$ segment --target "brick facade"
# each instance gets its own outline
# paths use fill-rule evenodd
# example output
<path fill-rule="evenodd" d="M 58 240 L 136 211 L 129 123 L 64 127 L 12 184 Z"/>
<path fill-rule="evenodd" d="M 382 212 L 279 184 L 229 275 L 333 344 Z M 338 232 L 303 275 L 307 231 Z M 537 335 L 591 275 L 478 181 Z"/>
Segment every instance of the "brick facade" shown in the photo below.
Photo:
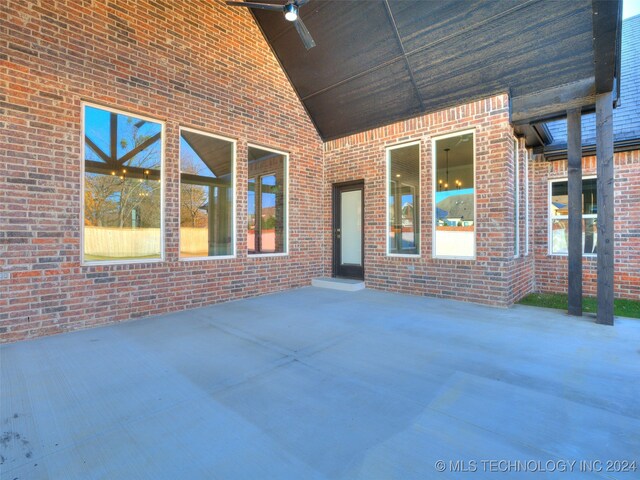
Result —
<path fill-rule="evenodd" d="M 525 161 L 528 153 L 520 140 L 520 255 L 514 259 L 515 180 L 513 130 L 509 123 L 508 96 L 500 95 L 335 140 L 323 144 L 293 90 L 249 13 L 208 2 L 118 1 L 10 2 L 0 7 L 0 270 L 7 278 L 0 278 L 0 342 L 24 339 L 309 285 L 313 277 L 332 274 L 332 184 L 355 180 L 365 180 L 365 277 L 369 288 L 506 306 L 532 291 L 562 291 L 566 290 L 566 257 L 547 256 L 548 180 L 566 176 L 566 162 Z M 131 264 L 81 266 L 81 104 L 85 101 L 164 121 L 165 261 Z M 179 260 L 179 129 L 182 125 L 237 140 L 236 259 Z M 475 131 L 476 256 L 474 260 L 432 259 L 433 158 L 432 138 L 469 129 Z M 247 256 L 247 160 L 249 144 L 289 152 L 288 186 L 288 256 Z M 386 253 L 386 147 L 412 141 L 420 142 L 420 257 L 414 258 L 389 257 Z M 640 151 L 616 154 L 616 296 L 640 299 L 640 234 L 636 223 L 640 215 Z M 595 259 L 585 259 L 585 293 L 595 295 Z M 526 238 L 526 177 L 529 182 L 530 239 Z M 586 158 L 585 175 L 596 171 L 594 158 Z"/>
<path fill-rule="evenodd" d="M 320 273 L 322 249 L 321 222 L 316 213 L 322 202 L 322 143 L 293 90 L 248 11 L 221 7 L 214 2 L 108 1 L 23 2 L 11 0 L 0 7 L 0 271 L 11 277 L 0 281 L 0 339 L 5 342 L 152 315 L 306 285 Z M 165 121 L 165 262 L 128 265 L 80 266 L 81 190 L 81 101 L 87 101 Z M 179 125 L 237 139 L 237 259 L 179 261 Z M 290 152 L 290 223 L 289 256 L 248 259 L 246 246 L 247 204 L 247 143 Z"/>
<path fill-rule="evenodd" d="M 615 172 L 614 197 L 615 218 L 614 223 L 615 258 L 614 279 L 614 292 L 616 297 L 640 300 L 640 149 L 635 151 L 614 153 Z M 536 291 L 566 293 L 567 277 L 567 256 L 549 255 L 548 237 L 549 233 L 549 181 L 555 179 L 567 179 L 567 160 L 550 162 L 538 157 L 534 165 L 534 178 L 533 187 L 535 191 L 533 242 L 535 246 Z M 588 256 L 583 258 L 583 290 L 585 295 L 597 296 L 597 258 Z M 583 176 L 596 175 L 596 157 L 583 157 Z"/>
<path fill-rule="evenodd" d="M 331 205 L 332 184 L 364 179 L 365 277 L 368 287 L 413 294 L 430 295 L 461 300 L 507 306 L 533 289 L 533 256 L 514 257 L 514 192 L 513 131 L 509 121 L 507 95 L 501 95 L 412 119 L 325 143 L 325 205 Z M 436 136 L 474 129 L 476 149 L 476 260 L 432 259 L 433 203 L 432 177 L 433 165 L 431 140 Z M 409 141 L 419 141 L 421 155 L 420 258 L 389 257 L 386 253 L 386 147 Z M 328 251 L 324 261 L 325 275 L 331 275 L 332 264 L 330 246 L 333 238 L 331 212 L 329 208 L 324 213 L 325 239 Z M 524 233 L 524 215 L 521 215 L 521 229 Z M 519 248 L 524 252 L 524 234 Z M 521 202 L 524 197 L 524 188 L 520 188 Z M 520 159 L 526 153 L 521 148 Z M 526 178 L 522 169 L 520 179 Z"/>

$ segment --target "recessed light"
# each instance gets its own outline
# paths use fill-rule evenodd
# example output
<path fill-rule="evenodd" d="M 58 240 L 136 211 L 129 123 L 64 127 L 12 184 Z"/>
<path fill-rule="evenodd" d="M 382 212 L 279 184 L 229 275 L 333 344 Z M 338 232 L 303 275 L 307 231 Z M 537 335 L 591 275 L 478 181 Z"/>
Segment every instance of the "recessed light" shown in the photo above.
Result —
<path fill-rule="evenodd" d="M 286 21 L 287 20 L 292 22 L 297 20 L 298 16 L 298 7 L 292 3 L 290 4 L 285 5 L 284 9 Z"/>

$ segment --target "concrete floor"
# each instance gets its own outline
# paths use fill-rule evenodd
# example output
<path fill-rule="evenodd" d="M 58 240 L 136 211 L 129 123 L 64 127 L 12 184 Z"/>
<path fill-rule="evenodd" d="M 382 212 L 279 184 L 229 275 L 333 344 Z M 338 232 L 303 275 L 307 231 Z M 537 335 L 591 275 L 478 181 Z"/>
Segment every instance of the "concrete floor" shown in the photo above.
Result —
<path fill-rule="evenodd" d="M 449 301 L 369 291 L 347 292 L 307 288 L 283 293 L 0 347 L 1 360 L 0 455 L 1 480 L 72 479 L 365 479 L 496 478 L 495 470 L 510 471 L 510 478 L 533 478 L 522 470 L 562 468 L 560 461 L 590 461 L 596 473 L 583 474 L 578 463 L 550 476 L 560 478 L 640 478 L 640 471 L 624 474 L 605 472 L 608 461 L 640 461 L 640 320 L 618 319 L 615 327 L 604 327 L 554 311 L 519 306 L 506 310 Z M 461 467 L 476 473 L 451 472 L 454 461 Z M 436 461 L 445 460 L 445 472 L 437 473 Z"/>

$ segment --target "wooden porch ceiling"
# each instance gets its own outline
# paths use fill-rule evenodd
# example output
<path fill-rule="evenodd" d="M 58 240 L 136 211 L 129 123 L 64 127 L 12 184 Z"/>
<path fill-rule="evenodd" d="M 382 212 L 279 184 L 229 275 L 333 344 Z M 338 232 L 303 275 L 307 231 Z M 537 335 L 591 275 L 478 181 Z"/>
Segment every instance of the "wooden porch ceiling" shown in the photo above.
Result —
<path fill-rule="evenodd" d="M 293 27 L 279 12 L 251 10 L 323 139 L 327 140 L 392 123 L 399 120 L 507 91 L 511 96 L 512 122 L 520 126 L 564 115 L 568 108 L 593 109 L 596 94 L 615 89 L 619 68 L 619 42 L 621 26 L 621 0 L 497 0 L 489 2 L 480 0 L 362 0 L 358 1 L 312 0 L 299 11 L 318 46 L 306 51 Z"/>

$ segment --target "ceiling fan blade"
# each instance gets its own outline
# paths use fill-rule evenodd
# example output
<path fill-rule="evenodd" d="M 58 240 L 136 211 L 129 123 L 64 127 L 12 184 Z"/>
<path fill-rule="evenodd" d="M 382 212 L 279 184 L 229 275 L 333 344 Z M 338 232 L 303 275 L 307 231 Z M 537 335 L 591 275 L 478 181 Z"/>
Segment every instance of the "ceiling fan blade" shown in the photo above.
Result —
<path fill-rule="evenodd" d="M 310 1 L 311 0 L 298 0 L 294 3 L 299 7 L 300 7 L 304 5 Z"/>
<path fill-rule="evenodd" d="M 305 46 L 307 50 L 308 50 L 316 46 L 315 42 L 311 36 L 311 35 L 299 16 L 293 23 Z"/>
<path fill-rule="evenodd" d="M 248 2 L 238 1 L 226 1 L 226 4 L 230 6 L 238 6 L 251 8 L 260 9 L 283 12 L 283 5 L 279 4 L 269 4 Z"/>

